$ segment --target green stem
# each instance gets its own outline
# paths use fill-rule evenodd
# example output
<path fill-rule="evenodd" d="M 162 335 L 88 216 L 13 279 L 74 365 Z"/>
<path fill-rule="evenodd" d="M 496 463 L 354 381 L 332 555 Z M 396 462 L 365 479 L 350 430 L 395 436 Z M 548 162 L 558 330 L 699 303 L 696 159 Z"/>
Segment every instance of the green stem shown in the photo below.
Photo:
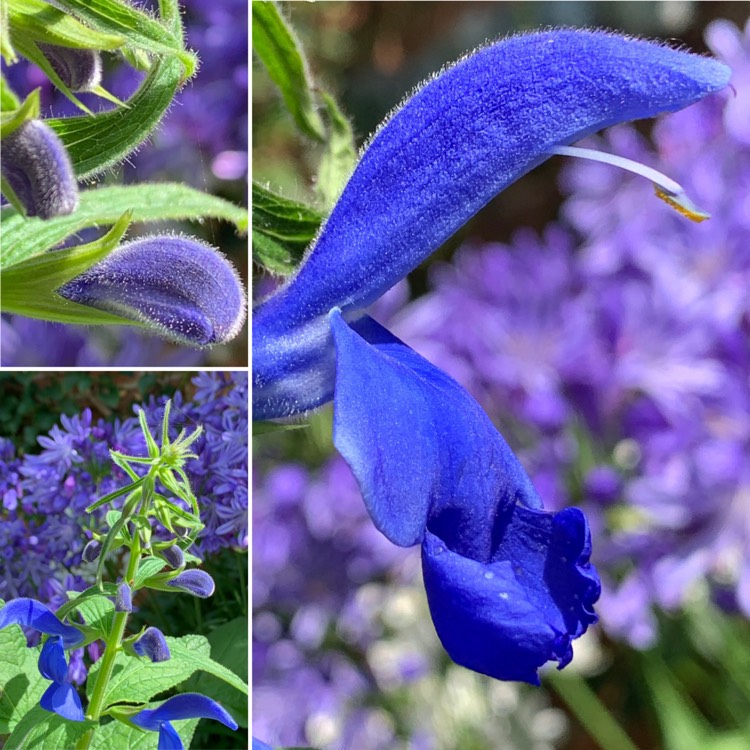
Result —
<path fill-rule="evenodd" d="M 129 612 L 117 612 L 114 617 L 111 629 L 105 643 L 105 648 L 86 718 L 97 723 L 102 715 L 107 688 L 112 675 L 117 654 L 121 649 L 121 642 L 124 635 Z M 140 537 L 137 531 L 133 535 L 133 545 L 130 549 L 127 568 L 124 580 L 128 583 L 132 582 L 137 572 L 141 554 Z M 81 737 L 76 746 L 76 750 L 88 750 L 96 727 L 92 727 Z"/>
<path fill-rule="evenodd" d="M 550 671 L 545 677 L 545 682 L 552 686 L 557 694 L 587 731 L 592 739 L 604 750 L 638 750 L 625 732 L 588 684 L 584 678 L 574 672 L 563 674 Z"/>

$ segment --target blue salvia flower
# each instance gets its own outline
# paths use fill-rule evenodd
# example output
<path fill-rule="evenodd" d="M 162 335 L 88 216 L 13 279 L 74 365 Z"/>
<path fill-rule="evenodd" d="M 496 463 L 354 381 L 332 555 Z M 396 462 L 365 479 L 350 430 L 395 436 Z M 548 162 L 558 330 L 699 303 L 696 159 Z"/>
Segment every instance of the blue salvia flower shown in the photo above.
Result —
<path fill-rule="evenodd" d="M 166 561 L 171 568 L 175 569 L 183 567 L 185 563 L 184 552 L 176 543 L 160 551 L 161 557 Z"/>
<path fill-rule="evenodd" d="M 7 603 L 0 612 L 0 629 L 13 624 L 34 629 L 49 636 L 41 651 L 38 666 L 40 673 L 52 682 L 43 695 L 40 701 L 42 708 L 74 721 L 83 721 L 84 717 L 80 698 L 67 677 L 68 668 L 64 651 L 80 646 L 84 640 L 84 635 L 75 627 L 61 622 L 50 609 L 40 602 L 29 598 L 18 598 Z"/>
<path fill-rule="evenodd" d="M 155 709 L 145 709 L 129 719 L 131 722 L 147 730 L 159 731 L 158 750 L 183 750 L 184 746 L 179 735 L 170 722 L 176 720 L 199 718 L 207 718 L 219 721 L 232 730 L 236 730 L 238 725 L 223 707 L 208 697 L 195 693 L 187 693 L 172 697 Z"/>
<path fill-rule="evenodd" d="M 163 634 L 157 627 L 148 627 L 138 639 L 133 644 L 134 651 L 140 656 L 145 656 L 155 663 L 166 661 L 171 658 L 171 652 Z"/>
<path fill-rule="evenodd" d="M 84 714 L 80 698 L 75 688 L 68 679 L 68 666 L 65 655 L 61 636 L 50 636 L 42 648 L 39 660 L 38 667 L 41 674 L 52 682 L 40 699 L 40 706 L 46 710 L 57 714 L 72 721 L 84 721 Z"/>
<path fill-rule="evenodd" d="M 72 213 L 78 206 L 78 187 L 69 156 L 62 142 L 55 132 L 41 120 L 28 120 L 2 139 L 2 175 L 23 206 L 28 216 L 47 219 Z"/>
<path fill-rule="evenodd" d="M 206 598 L 211 596 L 215 589 L 215 585 L 211 575 L 202 570 L 196 569 L 192 569 L 181 572 L 173 578 L 166 581 L 166 585 L 201 598 Z"/>
<path fill-rule="evenodd" d="M 115 600 L 115 612 L 132 612 L 132 593 L 131 588 L 127 582 L 123 581 L 118 585 Z"/>
<path fill-rule="evenodd" d="M 235 269 L 223 255 L 213 248 L 192 238 L 171 235 L 146 237 L 120 245 L 103 260 L 59 288 L 56 292 L 66 299 L 142 323 L 168 338 L 187 345 L 202 347 L 226 342 L 236 336 L 244 323 L 246 308 L 244 290 Z"/>
<path fill-rule="evenodd" d="M 678 110 L 725 86 L 730 70 L 718 62 L 648 42 L 595 31 L 559 30 L 515 36 L 477 51 L 430 81 L 400 108 L 374 136 L 296 276 L 255 309 L 253 319 L 254 418 L 285 418 L 334 400 L 334 443 L 354 472 L 375 525 L 392 541 L 403 546 L 421 543 L 425 585 L 434 625 L 448 653 L 458 663 L 497 678 L 538 682 L 537 668 L 550 659 L 565 667 L 572 657 L 571 641 L 597 620 L 592 608 L 600 593 L 599 578 L 589 561 L 591 546 L 587 520 L 577 508 L 548 514 L 519 462 L 481 409 L 461 387 L 361 312 L 417 265 L 501 190 L 554 153 L 566 153 L 567 144 L 616 123 Z M 699 219 L 676 184 L 650 175 L 662 197 Z"/>
<path fill-rule="evenodd" d="M 98 87 L 101 82 L 102 72 L 102 63 L 100 54 L 97 50 L 87 49 L 78 49 L 39 43 L 38 47 L 44 54 L 55 72 L 69 89 L 74 92 L 88 92 Z"/>

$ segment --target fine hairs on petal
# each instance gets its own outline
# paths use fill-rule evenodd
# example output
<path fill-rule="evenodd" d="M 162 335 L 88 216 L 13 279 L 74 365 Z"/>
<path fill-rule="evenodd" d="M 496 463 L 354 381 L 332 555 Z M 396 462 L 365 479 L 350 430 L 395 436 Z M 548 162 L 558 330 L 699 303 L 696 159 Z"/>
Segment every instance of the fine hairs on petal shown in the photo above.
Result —
<path fill-rule="evenodd" d="M 152 235 L 122 244 L 103 260 L 59 288 L 58 293 L 68 300 L 119 315 L 142 324 L 154 332 L 182 344 L 200 348 L 228 342 L 238 334 L 246 318 L 246 296 L 237 271 L 221 252 L 195 238 L 181 235 Z"/>
<path fill-rule="evenodd" d="M 28 216 L 46 219 L 73 213 L 78 205 L 78 187 L 70 159 L 63 143 L 54 131 L 41 120 L 28 120 L 2 140 L 2 174 L 24 207 Z"/>

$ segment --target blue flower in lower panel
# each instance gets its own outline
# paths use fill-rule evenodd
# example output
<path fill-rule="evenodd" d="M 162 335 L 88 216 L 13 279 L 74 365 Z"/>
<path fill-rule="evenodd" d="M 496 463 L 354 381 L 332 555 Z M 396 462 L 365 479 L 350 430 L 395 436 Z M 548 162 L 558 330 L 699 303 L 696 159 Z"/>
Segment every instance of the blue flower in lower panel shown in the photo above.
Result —
<path fill-rule="evenodd" d="M 131 722 L 147 730 L 159 732 L 158 750 L 184 750 L 184 746 L 177 732 L 170 722 L 176 720 L 199 718 L 207 718 L 219 721 L 232 730 L 236 730 L 238 725 L 223 707 L 208 697 L 195 693 L 186 693 L 168 699 L 162 705 L 155 709 L 145 709 L 129 719 Z"/>
<path fill-rule="evenodd" d="M 50 636 L 42 647 L 38 664 L 40 673 L 52 682 L 41 698 L 40 705 L 45 709 L 73 721 L 84 721 L 84 716 L 80 698 L 67 676 L 68 668 L 64 650 L 78 647 L 84 641 L 84 635 L 75 627 L 61 622 L 52 611 L 39 601 L 26 598 L 18 598 L 7 603 L 0 612 L 0 629 L 15 624 L 23 627 L 32 628 Z"/>
<path fill-rule="evenodd" d="M 538 683 L 537 669 L 549 659 L 564 667 L 572 657 L 571 641 L 597 620 L 592 608 L 601 591 L 597 573 L 589 562 L 591 546 L 587 520 L 577 508 L 548 514 L 519 461 L 476 402 L 455 382 L 361 312 L 436 249 L 500 191 L 553 154 L 592 156 L 568 145 L 591 133 L 617 123 L 680 109 L 727 85 L 730 70 L 719 62 L 651 43 L 601 32 L 564 29 L 510 37 L 467 56 L 420 88 L 375 134 L 296 275 L 255 308 L 253 318 L 254 418 L 287 418 L 334 400 L 334 443 L 354 472 L 373 522 L 394 543 L 405 546 L 421 544 L 427 598 L 438 635 L 454 661 L 494 677 Z M 655 172 L 636 168 L 655 182 L 659 194 L 692 218 L 704 218 L 685 198 L 679 186 Z"/>

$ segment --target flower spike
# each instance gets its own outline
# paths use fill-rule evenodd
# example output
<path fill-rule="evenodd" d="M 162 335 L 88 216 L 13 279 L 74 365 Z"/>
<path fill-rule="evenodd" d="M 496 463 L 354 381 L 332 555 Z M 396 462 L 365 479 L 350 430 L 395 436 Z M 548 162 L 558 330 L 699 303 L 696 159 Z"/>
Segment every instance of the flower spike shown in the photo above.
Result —
<path fill-rule="evenodd" d="M 166 337 L 187 345 L 203 347 L 226 342 L 236 336 L 245 320 L 245 296 L 236 271 L 226 258 L 215 249 L 192 238 L 156 235 L 122 244 L 104 259 L 58 289 L 58 294 L 71 301 L 125 317 L 143 324 Z"/>

